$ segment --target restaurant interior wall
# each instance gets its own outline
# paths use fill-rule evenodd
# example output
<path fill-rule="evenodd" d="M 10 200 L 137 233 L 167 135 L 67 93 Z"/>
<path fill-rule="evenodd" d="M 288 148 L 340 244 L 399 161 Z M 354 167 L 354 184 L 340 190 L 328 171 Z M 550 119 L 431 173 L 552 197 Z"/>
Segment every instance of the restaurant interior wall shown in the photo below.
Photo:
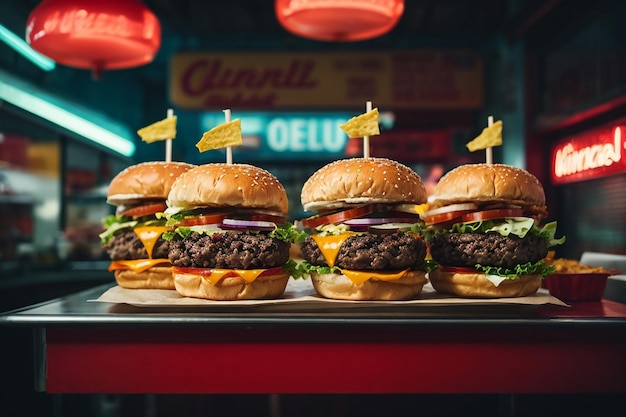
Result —
<path fill-rule="evenodd" d="M 584 251 L 626 254 L 626 200 L 624 196 L 626 173 L 563 184 L 554 184 L 551 180 L 551 148 L 560 141 L 605 127 L 622 125 L 626 111 L 626 50 L 622 47 L 626 41 L 626 30 L 621 19 L 626 10 L 626 3 L 616 2 L 609 8 L 602 4 L 585 18 L 586 25 L 575 24 L 563 25 L 564 30 L 552 39 L 529 38 L 526 42 L 527 69 L 526 110 L 528 138 L 526 145 L 529 164 L 544 183 L 551 218 L 559 221 L 559 229 L 568 237 L 565 245 L 556 248 L 557 256 L 579 259 Z M 626 157 L 626 149 L 621 149 L 622 154 Z"/>
<path fill-rule="evenodd" d="M 243 31 L 234 34 L 232 29 L 201 27 L 195 23 L 181 30 L 181 17 L 190 15 L 186 7 L 201 7 L 195 2 L 188 2 L 175 9 L 168 2 L 147 2 L 148 6 L 162 13 L 167 10 L 173 14 L 163 21 L 163 46 L 154 63 L 141 68 L 119 71 L 107 71 L 99 81 L 92 79 L 90 72 L 59 66 L 52 73 L 43 73 L 34 69 L 1 43 L 0 66 L 10 69 L 48 89 L 91 107 L 100 109 L 110 116 L 132 127 L 140 127 L 163 117 L 168 106 L 166 88 L 169 62 L 173 53 L 180 50 L 275 50 L 342 51 L 384 50 L 388 48 L 444 48 L 460 46 L 478 48 L 485 58 L 486 67 L 485 76 L 486 101 L 482 110 L 473 112 L 408 110 L 395 110 L 396 128 L 417 130 L 443 128 L 451 130 L 452 152 L 447 159 L 433 161 L 416 158 L 403 161 L 422 170 L 421 175 L 427 177 L 441 169 L 446 170 L 461 163 L 480 161 L 481 155 L 468 155 L 463 145 L 484 127 L 488 113 L 505 120 L 505 146 L 496 150 L 496 160 L 523 166 L 525 161 L 522 145 L 524 140 L 523 111 L 523 77 L 520 64 L 523 56 L 523 42 L 511 42 L 506 38 L 501 15 L 508 15 L 511 23 L 516 10 L 512 1 L 506 7 L 500 4 L 485 17 L 491 26 L 477 30 L 477 22 L 470 29 L 471 36 L 459 37 L 459 28 L 447 28 L 449 33 L 456 33 L 456 37 L 446 34 L 446 30 L 433 28 L 434 37 L 405 36 L 412 22 L 419 22 L 416 5 L 407 4 L 407 11 L 397 30 L 374 41 L 346 44 L 332 44 L 310 41 L 285 35 L 276 22 L 257 23 L 263 34 L 252 43 Z M 319 159 L 303 161 L 262 161 L 257 163 L 276 173 L 288 188 L 294 216 L 300 215 L 298 190 L 305 178 L 327 160 Z M 180 134 L 174 145 L 174 159 L 190 160 L 194 149 L 193 144 L 202 132 L 197 121 L 201 112 L 185 112 L 175 109 L 180 115 Z M 30 0 L 21 2 L 3 2 L 1 6 L 6 26 L 18 33 L 22 32 L 25 17 L 38 1 Z M 102 195 L 102 187 L 125 163 L 111 169 L 107 176 L 99 172 L 103 153 L 97 152 L 90 158 L 94 189 L 89 192 L 91 199 L 80 197 L 81 204 L 97 204 L 95 195 Z M 163 158 L 162 147 L 149 146 L 138 141 L 135 157 L 129 163 Z M 81 223 L 83 210 L 76 210 L 75 198 L 71 195 L 62 208 L 63 215 L 60 224 L 65 228 L 68 215 L 78 217 L 75 222 L 70 218 L 71 227 Z M 75 181 L 80 170 L 74 169 L 63 175 L 64 181 Z M 233 5 L 231 10 L 241 11 L 237 17 L 247 16 L 240 5 Z M 268 13 L 259 11 L 258 6 L 247 6 L 268 19 Z M 71 167 L 73 156 L 68 152 L 67 168 Z M 47 135 L 35 134 L 34 141 Z M 106 205 L 101 201 L 100 211 L 106 210 Z M 355 114 L 359 109 L 345 109 Z M 91 231 L 81 235 L 93 236 Z M 243 47 L 244 37 L 249 42 Z M 232 25 L 241 25 L 235 20 Z M 240 162 L 255 162 L 245 159 Z"/>
<path fill-rule="evenodd" d="M 163 46 L 154 63 L 137 69 L 105 72 L 100 80 L 92 79 L 90 72 L 59 66 L 50 73 L 44 73 L 34 68 L 0 42 L 0 65 L 52 91 L 99 110 L 133 128 L 143 126 L 164 116 L 164 110 L 168 107 L 167 86 L 168 65 L 174 52 L 182 50 L 230 50 L 317 51 L 384 50 L 390 48 L 427 48 L 472 47 L 481 51 L 486 62 L 485 81 L 486 98 L 484 107 L 478 111 L 462 112 L 456 111 L 396 110 L 396 128 L 419 130 L 442 127 L 451 130 L 452 152 L 448 159 L 433 161 L 416 159 L 403 161 L 424 171 L 419 174 L 428 177 L 436 169 L 448 169 L 461 163 L 480 161 L 481 155 L 468 155 L 463 144 L 483 128 L 488 114 L 505 120 L 505 145 L 496 151 L 496 160 L 522 166 L 526 163 L 522 145 L 525 140 L 523 76 L 520 63 L 524 54 L 524 43 L 518 39 L 510 40 L 516 17 L 525 9 L 516 2 L 501 3 L 492 10 L 480 9 L 487 28 L 475 22 L 472 27 L 433 27 L 430 36 L 405 36 L 415 25 L 424 9 L 416 9 L 420 4 L 407 4 L 407 11 L 396 30 L 378 39 L 354 44 L 333 44 L 309 41 L 285 34 L 275 21 L 255 23 L 255 29 L 264 32 L 252 42 L 246 34 L 251 28 L 238 31 L 223 25 L 208 27 L 194 23 L 186 27 L 180 19 L 190 15 L 189 7 L 201 7 L 195 1 L 185 2 L 176 8 L 168 2 L 147 1 L 148 6 L 161 13 L 171 12 L 169 18 L 163 17 Z M 298 207 L 298 188 L 307 176 L 325 161 L 321 159 L 304 162 L 265 161 L 260 164 L 276 172 L 289 189 L 292 206 Z M 174 158 L 187 160 L 196 140 L 202 133 L 197 122 L 198 112 L 181 112 L 179 140 L 175 141 Z M 23 32 L 25 17 L 37 0 L 1 2 L 3 23 L 17 33 Z M 257 6 L 234 4 L 222 11 L 238 29 L 243 24 L 227 12 L 239 11 L 238 19 L 256 11 L 266 19 L 271 17 Z M 138 141 L 138 150 L 130 163 L 163 158 L 161 147 L 146 145 Z M 124 166 L 124 161 L 106 175 L 96 172 L 91 173 L 96 179 L 91 195 L 102 193 L 101 187 Z M 28 133 L 33 117 L 8 115 L 0 108 L 1 118 L 21 119 L 21 128 Z M 66 214 L 74 215 L 74 209 L 63 204 L 61 224 L 65 226 Z M 572 6 L 562 6 L 557 10 L 568 19 L 572 18 Z M 549 32 L 546 28 L 528 32 L 541 40 Z M 100 167 L 103 154 L 95 151 L 92 167 Z M 601 1 L 597 9 L 605 12 L 614 1 Z M 35 140 L 59 135 L 53 132 L 44 134 L 29 135 Z M 470 36 L 459 37 L 460 30 L 469 30 Z M 62 178 L 76 178 L 77 169 Z M 448 20 L 459 17 L 449 10 Z M 505 27 L 502 16 L 510 16 L 504 19 L 511 26 Z M 345 109 L 355 114 L 359 109 Z M 302 213 L 296 208 L 294 215 Z M 72 156 L 67 161 L 71 167 Z"/>

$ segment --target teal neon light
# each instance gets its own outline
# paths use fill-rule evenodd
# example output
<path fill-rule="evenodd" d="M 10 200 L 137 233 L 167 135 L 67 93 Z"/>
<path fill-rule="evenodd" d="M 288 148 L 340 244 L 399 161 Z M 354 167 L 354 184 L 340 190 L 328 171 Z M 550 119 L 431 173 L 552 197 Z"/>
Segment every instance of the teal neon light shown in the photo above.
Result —
<path fill-rule="evenodd" d="M 51 59 L 43 55 L 31 48 L 29 44 L 0 23 L 0 40 L 4 41 L 7 45 L 19 53 L 38 67 L 45 71 L 51 71 L 55 69 L 56 63 Z"/>
<path fill-rule="evenodd" d="M 131 131 L 125 126 L 86 109 L 81 108 L 66 101 L 42 91 L 3 71 L 0 71 L 0 99 L 68 130 L 79 136 L 105 147 L 126 157 L 131 157 L 136 149 Z"/>

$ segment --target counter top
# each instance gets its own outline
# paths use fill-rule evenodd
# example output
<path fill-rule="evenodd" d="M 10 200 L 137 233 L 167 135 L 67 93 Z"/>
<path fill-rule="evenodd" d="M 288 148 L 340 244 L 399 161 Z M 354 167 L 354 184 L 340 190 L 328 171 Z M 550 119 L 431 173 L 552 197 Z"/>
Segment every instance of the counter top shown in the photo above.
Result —
<path fill-rule="evenodd" d="M 501 304 L 495 305 L 471 304 L 466 305 L 400 304 L 377 306 L 366 304 L 362 306 L 358 303 L 333 304 L 309 310 L 296 307 L 292 304 L 264 304 L 248 306 L 229 306 L 227 302 L 214 306 L 185 306 L 153 307 L 106 303 L 93 301 L 116 283 L 102 285 L 64 297 L 8 312 L 0 317 L 0 323 L 17 325 L 50 326 L 117 325 L 125 326 L 142 325 L 175 326 L 186 325 L 262 325 L 301 326 L 305 325 L 360 326 L 400 325 L 411 326 L 444 326 L 448 325 L 479 326 L 489 325 L 558 327 L 563 326 L 609 326 L 626 330 L 626 305 L 608 300 L 597 302 L 579 302 L 564 306 L 548 304 L 538 305 Z"/>
<path fill-rule="evenodd" d="M 280 303 L 251 306 L 189 307 L 144 307 L 91 301 L 115 284 L 105 284 L 67 296 L 8 312 L 0 316 L 0 326 L 31 326 L 34 330 L 36 388 L 51 393 L 477 393 L 626 393 L 626 305 L 610 300 L 573 303 L 569 306 L 546 304 L 437 305 L 413 304 L 378 307 L 355 304 L 330 306 L 309 311 Z"/>

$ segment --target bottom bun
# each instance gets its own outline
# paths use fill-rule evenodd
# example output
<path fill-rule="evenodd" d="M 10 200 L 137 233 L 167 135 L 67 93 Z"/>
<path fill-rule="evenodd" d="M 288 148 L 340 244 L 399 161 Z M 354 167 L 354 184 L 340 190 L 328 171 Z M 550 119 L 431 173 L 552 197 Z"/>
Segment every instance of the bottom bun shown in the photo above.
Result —
<path fill-rule="evenodd" d="M 420 294 L 424 285 L 428 282 L 423 271 L 411 271 L 406 275 L 399 279 L 391 281 L 387 281 L 375 279 L 370 279 L 360 284 L 356 284 L 345 275 L 337 274 L 320 274 L 312 272 L 311 277 L 313 285 L 318 294 L 326 298 L 344 300 L 373 301 L 382 300 L 386 301 L 410 299 Z"/>
<path fill-rule="evenodd" d="M 429 273 L 429 279 L 434 289 L 439 292 L 469 298 L 490 298 L 513 297 L 520 297 L 535 294 L 539 288 L 542 282 L 542 275 L 522 275 L 515 279 L 506 279 L 497 286 L 487 279 L 483 273 L 464 273 L 446 272 L 439 270 L 434 270 Z"/>
<path fill-rule="evenodd" d="M 115 270 L 114 275 L 117 282 L 120 287 L 134 289 L 175 289 L 171 269 L 169 266 L 156 266 L 142 272 L 138 273 L 131 270 Z"/>
<path fill-rule="evenodd" d="M 173 272 L 175 288 L 181 296 L 206 299 L 229 301 L 234 300 L 267 299 L 276 298 L 283 294 L 290 276 L 290 272 L 283 272 L 279 274 L 262 276 L 249 283 L 242 278 L 238 277 L 228 277 L 221 280 L 215 285 L 212 284 L 201 275 L 196 274 Z"/>

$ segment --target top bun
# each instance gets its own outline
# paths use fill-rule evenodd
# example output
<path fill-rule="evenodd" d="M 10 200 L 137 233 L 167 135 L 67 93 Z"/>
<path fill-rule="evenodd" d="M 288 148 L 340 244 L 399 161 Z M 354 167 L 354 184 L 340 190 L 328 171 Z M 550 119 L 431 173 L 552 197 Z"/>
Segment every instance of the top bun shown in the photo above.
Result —
<path fill-rule="evenodd" d="M 311 211 L 339 208 L 354 204 L 381 203 L 410 203 L 421 204 L 427 201 L 427 193 L 425 187 L 419 175 L 410 168 L 395 161 L 383 158 L 353 158 L 335 161 L 319 169 L 304 184 L 301 193 L 301 200 L 304 210 Z"/>
<path fill-rule="evenodd" d="M 194 165 L 181 162 L 165 162 L 155 161 L 153 162 L 146 162 L 130 166 L 121 171 L 109 184 L 107 198 L 107 202 L 113 205 L 119 205 L 132 200 L 157 199 L 165 200 L 167 197 L 174 181 L 183 173 L 194 167 Z"/>
<path fill-rule="evenodd" d="M 536 177 L 524 169 L 502 164 L 470 164 L 462 165 L 450 171 L 441 178 L 435 188 L 430 206 L 434 208 L 462 202 L 500 202 L 525 206 L 545 206 L 546 200 L 543 187 Z"/>
<path fill-rule="evenodd" d="M 223 207 L 258 208 L 276 211 L 287 214 L 288 210 L 288 201 L 285 189 L 275 176 L 265 170 L 255 166 L 243 164 L 212 163 L 198 166 L 188 171 L 179 177 L 172 187 L 167 202 L 169 207 L 189 208 L 194 207 Z"/>

